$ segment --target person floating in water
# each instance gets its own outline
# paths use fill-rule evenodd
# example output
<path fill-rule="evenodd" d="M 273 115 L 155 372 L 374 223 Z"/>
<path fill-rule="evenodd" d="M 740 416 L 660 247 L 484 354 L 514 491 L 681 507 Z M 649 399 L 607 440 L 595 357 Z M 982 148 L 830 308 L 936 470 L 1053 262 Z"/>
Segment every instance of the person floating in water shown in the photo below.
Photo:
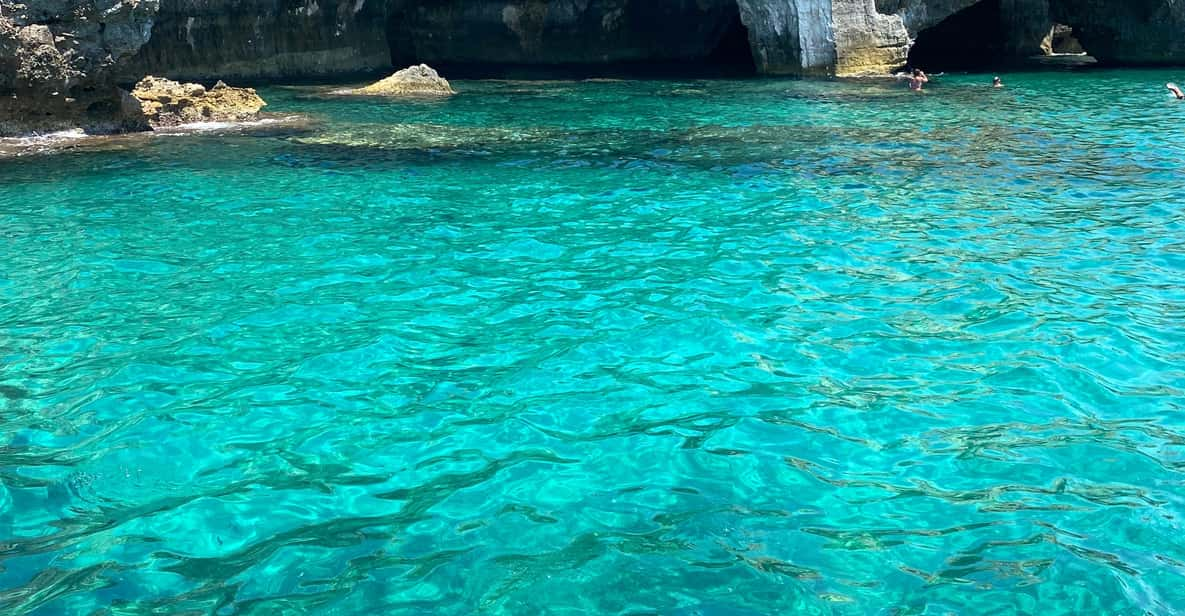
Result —
<path fill-rule="evenodd" d="M 998 75 L 993 78 L 992 87 L 995 88 L 1002 88 L 1003 84 L 1001 79 Z"/>
<path fill-rule="evenodd" d="M 1176 99 L 1181 100 L 1185 100 L 1185 95 L 1179 87 L 1174 83 L 1166 83 L 1166 88 L 1174 95 Z"/>

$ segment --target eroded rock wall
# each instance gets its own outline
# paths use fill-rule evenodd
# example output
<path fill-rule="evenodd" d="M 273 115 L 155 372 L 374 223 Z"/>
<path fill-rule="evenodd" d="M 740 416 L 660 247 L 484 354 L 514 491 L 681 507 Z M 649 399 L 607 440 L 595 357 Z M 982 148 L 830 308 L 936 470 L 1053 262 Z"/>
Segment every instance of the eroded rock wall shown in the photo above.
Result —
<path fill-rule="evenodd" d="M 256 81 L 324 78 L 354 73 L 386 71 L 391 65 L 385 30 L 389 0 L 161 0 L 161 6 L 150 41 L 121 66 L 120 77 L 124 82 L 134 82 L 144 75 L 151 74 L 189 81 Z"/>
<path fill-rule="evenodd" d="M 837 54 L 836 74 L 843 75 L 881 74 L 900 68 L 906 64 L 911 46 L 920 32 L 937 25 L 981 0 L 832 0 Z"/>
<path fill-rule="evenodd" d="M 1103 63 L 1123 65 L 1185 64 L 1185 3 L 1178 0 L 1049 0 L 1054 21 L 1072 26 L 1075 36 L 1089 53 Z"/>
<path fill-rule="evenodd" d="M 759 71 L 765 74 L 818 75 L 831 75 L 836 65 L 836 51 L 832 18 L 833 0 L 737 0 L 742 21 L 748 29 L 752 54 Z"/>
<path fill-rule="evenodd" d="M 47 131 L 81 126 L 95 132 L 107 132 L 143 126 L 135 117 L 133 101 L 115 87 L 114 68 L 149 40 L 159 0 L 25 0 L 21 2 L 0 0 L 0 135 L 36 130 Z"/>
<path fill-rule="evenodd" d="M 417 0 L 393 0 L 388 35 L 396 65 L 423 61 L 430 64 L 505 65 L 588 65 L 639 62 L 663 62 L 706 58 L 712 54 L 737 16 L 736 0 L 439 0 L 430 3 Z"/>
<path fill-rule="evenodd" d="M 837 54 L 836 73 L 842 75 L 878 74 L 904 66 L 908 60 L 912 47 L 924 33 L 945 27 L 950 64 L 972 62 L 1004 64 L 1042 53 L 1041 45 L 1053 24 L 1048 0 L 831 0 L 834 4 Z M 957 31 L 958 27 L 967 28 L 961 36 Z"/>
<path fill-rule="evenodd" d="M 1024 58 L 1043 54 L 1042 44 L 1051 31 L 1054 23 L 1050 11 L 1049 0 L 1001 0 L 1001 27 L 1003 31 L 1003 53 L 1015 58 Z"/>
<path fill-rule="evenodd" d="M 836 57 L 835 73 L 841 75 L 853 75 L 886 73 L 904 64 L 907 56 L 911 39 L 903 13 L 907 7 L 878 7 L 876 0 L 832 0 L 832 11 L 834 18 Z"/>

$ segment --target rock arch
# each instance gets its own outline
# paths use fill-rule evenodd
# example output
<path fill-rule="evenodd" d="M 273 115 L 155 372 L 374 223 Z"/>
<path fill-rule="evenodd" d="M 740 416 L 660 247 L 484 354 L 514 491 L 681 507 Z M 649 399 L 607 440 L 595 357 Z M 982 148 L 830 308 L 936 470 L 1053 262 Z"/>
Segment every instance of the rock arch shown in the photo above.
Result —
<path fill-rule="evenodd" d="M 1054 21 L 1071 26 L 1075 36 L 1090 54 L 1104 64 L 1121 65 L 1178 65 L 1185 62 L 1185 3 L 1173 0 L 1049 0 L 1050 13 Z"/>

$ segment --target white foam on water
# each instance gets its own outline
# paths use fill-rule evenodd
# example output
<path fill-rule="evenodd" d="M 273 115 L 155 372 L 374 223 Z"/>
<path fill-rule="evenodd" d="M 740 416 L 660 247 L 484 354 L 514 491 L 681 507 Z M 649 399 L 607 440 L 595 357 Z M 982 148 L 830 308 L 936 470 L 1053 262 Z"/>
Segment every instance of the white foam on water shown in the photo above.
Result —
<path fill-rule="evenodd" d="M 142 132 L 111 135 L 99 135 L 89 134 L 80 129 L 74 129 L 50 133 L 25 135 L 17 137 L 0 138 L 0 157 L 50 151 L 67 144 L 76 144 L 94 141 L 118 139 L 124 137 L 180 136 L 239 129 L 248 129 L 299 121 L 303 116 L 291 115 L 279 117 L 271 117 L 239 122 L 197 122 Z"/>
<path fill-rule="evenodd" d="M 209 132 L 245 128 L 259 127 L 285 123 L 299 120 L 301 116 L 293 115 L 275 118 L 264 118 L 256 120 L 233 122 L 196 122 L 183 124 L 171 127 L 157 129 L 152 133 L 162 135 L 174 135 L 191 134 L 197 132 Z"/>
<path fill-rule="evenodd" d="M 4 145 L 16 147 L 30 147 L 44 145 L 51 145 L 57 143 L 77 140 L 86 138 L 92 136 L 87 134 L 82 129 L 72 129 L 68 130 L 40 134 L 34 134 L 15 137 L 0 138 L 0 145 Z"/>

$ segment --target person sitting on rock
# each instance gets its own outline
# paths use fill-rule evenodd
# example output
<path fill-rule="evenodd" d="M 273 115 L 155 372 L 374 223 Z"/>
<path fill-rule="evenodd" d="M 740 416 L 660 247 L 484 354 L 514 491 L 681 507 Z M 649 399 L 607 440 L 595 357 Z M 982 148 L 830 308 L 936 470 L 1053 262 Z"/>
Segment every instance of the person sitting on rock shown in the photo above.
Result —
<path fill-rule="evenodd" d="M 1181 100 L 1185 100 L 1185 95 L 1179 87 L 1174 83 L 1166 83 L 1166 88 L 1174 95 L 1176 99 Z"/>

